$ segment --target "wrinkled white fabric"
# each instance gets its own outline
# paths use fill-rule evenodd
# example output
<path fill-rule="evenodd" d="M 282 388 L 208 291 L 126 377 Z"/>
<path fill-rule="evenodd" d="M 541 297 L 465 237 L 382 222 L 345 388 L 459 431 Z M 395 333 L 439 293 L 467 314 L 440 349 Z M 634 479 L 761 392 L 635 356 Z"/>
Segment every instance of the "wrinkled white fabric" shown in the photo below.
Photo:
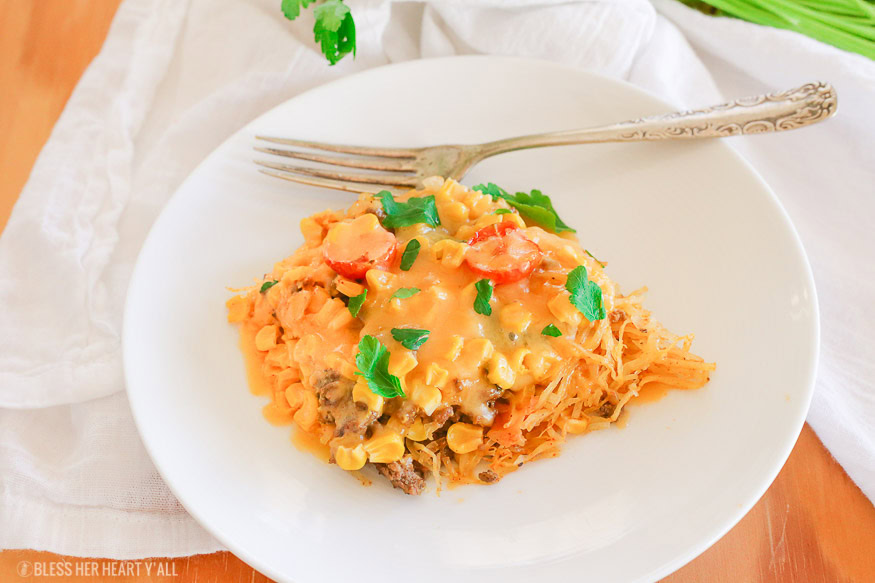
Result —
<path fill-rule="evenodd" d="M 83 76 L 41 155 L 0 240 L 0 483 L 0 548 L 35 548 L 75 555 L 121 558 L 187 555 L 221 549 L 185 512 L 158 476 L 136 433 L 123 389 L 119 339 L 125 290 L 139 248 L 159 210 L 194 166 L 229 135 L 265 110 L 319 84 L 369 67 L 418 58 L 474 53 L 538 57 L 630 81 L 681 107 L 704 105 L 728 98 L 783 88 L 818 78 L 834 82 L 840 93 L 840 117 L 816 128 L 759 139 L 735 138 L 733 142 L 774 187 L 798 227 L 814 266 L 823 318 L 823 346 L 818 384 L 810 419 L 821 438 L 870 498 L 875 497 L 875 430 L 869 420 L 875 413 L 872 385 L 875 344 L 875 233 L 865 222 L 875 214 L 875 161 L 871 147 L 875 126 L 866 105 L 875 104 L 875 63 L 791 33 L 700 15 L 671 0 L 593 0 L 434 0 L 428 1 L 348 0 L 358 26 L 358 55 L 330 68 L 313 46 L 311 15 L 291 24 L 281 16 L 278 0 L 127 0 L 121 5 L 102 51 Z"/>

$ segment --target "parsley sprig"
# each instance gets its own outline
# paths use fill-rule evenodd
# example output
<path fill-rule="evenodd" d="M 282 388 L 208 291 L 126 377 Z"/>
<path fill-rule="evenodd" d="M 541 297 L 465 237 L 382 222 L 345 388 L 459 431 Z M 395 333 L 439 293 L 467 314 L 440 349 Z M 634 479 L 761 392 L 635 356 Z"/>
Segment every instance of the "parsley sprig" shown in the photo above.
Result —
<path fill-rule="evenodd" d="M 406 246 L 400 262 L 400 268 L 402 271 L 406 271 L 410 270 L 418 255 L 421 248 L 421 244 L 419 240 L 415 239 L 411 239 Z"/>
<path fill-rule="evenodd" d="M 365 335 L 358 344 L 358 353 L 356 357 L 356 363 L 358 370 L 355 374 L 364 378 L 370 390 L 374 393 L 385 398 L 392 398 L 405 395 L 402 389 L 399 378 L 389 373 L 388 366 L 390 354 L 386 347 L 379 342 L 374 336 Z"/>
<path fill-rule="evenodd" d="M 542 335 L 553 337 L 558 337 L 562 336 L 562 332 L 558 327 L 551 323 L 544 327 L 541 332 Z"/>
<path fill-rule="evenodd" d="M 315 22 L 313 31 L 315 40 L 320 46 L 321 50 L 331 65 L 334 65 L 351 52 L 355 58 L 356 48 L 356 33 L 355 24 L 350 9 L 340 0 L 323 0 L 316 5 L 313 11 Z M 293 21 L 299 16 L 302 10 L 313 4 L 315 0 L 281 0 L 281 9 L 286 18 Z"/>
<path fill-rule="evenodd" d="M 521 192 L 512 195 L 502 188 L 491 182 L 486 185 L 480 184 L 473 186 L 472 189 L 488 194 L 495 200 L 503 199 L 511 206 L 517 209 L 520 215 L 556 233 L 565 231 L 576 232 L 559 217 L 552 204 L 550 197 L 544 194 L 539 190 L 533 190 L 529 193 Z"/>
<path fill-rule="evenodd" d="M 418 197 L 411 197 L 407 202 L 397 202 L 389 191 L 383 190 L 376 195 L 381 201 L 386 216 L 382 221 L 384 226 L 388 228 L 394 228 L 410 226 L 414 224 L 423 223 L 435 227 L 441 224 L 437 210 L 434 196 Z"/>
<path fill-rule="evenodd" d="M 357 317 L 362 307 L 367 296 L 368 290 L 364 289 L 362 293 L 358 295 L 349 297 L 348 307 L 347 305 L 349 311 L 353 317 Z"/>
<path fill-rule="evenodd" d="M 475 287 L 477 294 L 473 304 L 474 309 L 477 313 L 488 316 L 492 315 L 492 309 L 490 302 L 493 292 L 493 283 L 488 279 L 482 279 L 475 283 Z"/>
<path fill-rule="evenodd" d="M 588 279 L 587 271 L 584 266 L 578 266 L 569 272 L 565 286 L 570 295 L 570 302 L 591 322 L 605 318 L 606 312 L 603 303 L 602 290 L 596 283 Z"/>
<path fill-rule="evenodd" d="M 407 288 L 398 288 L 389 299 L 397 298 L 402 299 L 406 299 L 411 297 L 421 291 L 419 288 L 413 287 Z"/>
<path fill-rule="evenodd" d="M 429 338 L 430 331 L 425 329 L 405 328 L 392 328 L 391 333 L 394 339 L 400 343 L 406 348 L 410 350 L 416 350 L 422 346 Z"/>
<path fill-rule="evenodd" d="M 265 281 L 260 288 L 260 293 L 264 293 L 279 282 L 276 280 L 271 281 Z"/>

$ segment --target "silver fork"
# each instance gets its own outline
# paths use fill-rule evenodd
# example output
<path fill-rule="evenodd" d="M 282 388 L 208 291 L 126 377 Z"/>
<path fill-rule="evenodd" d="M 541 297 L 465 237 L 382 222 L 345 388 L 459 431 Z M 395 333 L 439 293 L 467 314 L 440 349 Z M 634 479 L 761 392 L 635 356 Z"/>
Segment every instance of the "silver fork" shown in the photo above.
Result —
<path fill-rule="evenodd" d="M 751 97 L 701 109 L 647 117 L 594 128 L 537 134 L 471 145 L 442 145 L 418 148 L 384 148 L 335 144 L 275 137 L 255 136 L 260 140 L 297 148 L 255 147 L 259 152 L 332 166 L 377 171 L 373 172 L 357 172 L 256 160 L 264 174 L 304 184 L 353 192 L 376 192 L 385 188 L 421 188 L 423 179 L 432 176 L 441 176 L 460 180 L 472 166 L 486 158 L 503 153 L 530 148 L 589 143 L 711 138 L 789 130 L 813 124 L 834 115 L 837 107 L 837 95 L 829 83 L 813 82 L 787 91 Z M 320 150 L 341 155 L 326 155 L 305 150 Z"/>

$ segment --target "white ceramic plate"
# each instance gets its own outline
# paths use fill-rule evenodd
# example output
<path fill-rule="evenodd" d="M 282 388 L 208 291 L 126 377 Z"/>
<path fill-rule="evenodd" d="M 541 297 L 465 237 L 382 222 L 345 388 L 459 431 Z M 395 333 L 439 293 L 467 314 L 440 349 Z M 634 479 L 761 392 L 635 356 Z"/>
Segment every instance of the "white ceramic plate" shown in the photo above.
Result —
<path fill-rule="evenodd" d="M 370 71 L 315 89 L 264 114 L 218 148 L 187 179 L 157 221 L 143 249 L 131 283 L 125 314 L 124 357 L 130 401 L 144 442 L 163 477 L 190 513 L 237 555 L 271 577 L 303 583 L 350 580 L 361 582 L 534 581 L 647 581 L 670 573 L 710 546 L 745 514 L 775 478 L 799 432 L 810 400 L 818 350 L 818 319 L 814 286 L 801 244 L 774 194 L 741 158 L 721 142 L 596 145 L 533 150 L 496 157 L 477 166 L 465 180 L 469 184 L 490 180 L 512 189 L 542 188 L 593 254 L 609 262 L 608 272 L 627 292 L 646 284 L 651 290 L 646 304 L 673 332 L 696 332 L 695 352 L 719 364 L 710 384 L 702 390 L 673 393 L 659 402 L 633 407 L 628 426 L 571 439 L 561 457 L 529 465 L 492 487 L 471 486 L 409 498 L 380 480 L 370 487 L 289 444 L 289 428 L 270 427 L 261 417 L 262 399 L 249 395 L 235 329 L 225 321 L 226 286 L 246 285 L 300 245 L 299 219 L 327 207 L 342 208 L 353 199 L 347 194 L 298 186 L 261 175 L 251 162 L 255 133 L 377 145 L 414 145 L 482 141 L 520 134 L 581 127 L 672 110 L 669 106 L 627 84 L 536 61 L 474 57 L 412 62 Z"/>

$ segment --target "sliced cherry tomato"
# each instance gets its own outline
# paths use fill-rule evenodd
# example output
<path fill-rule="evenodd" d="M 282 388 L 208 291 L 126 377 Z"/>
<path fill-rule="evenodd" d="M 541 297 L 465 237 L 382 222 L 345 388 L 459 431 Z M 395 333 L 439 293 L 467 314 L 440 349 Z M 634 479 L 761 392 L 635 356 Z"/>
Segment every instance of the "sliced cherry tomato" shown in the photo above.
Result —
<path fill-rule="evenodd" d="M 465 257 L 469 268 L 476 273 L 491 280 L 497 285 L 519 281 L 529 275 L 541 261 L 542 255 L 538 245 L 527 238 L 519 227 L 513 222 L 505 221 L 479 229 L 469 241 L 470 246 Z"/>
<path fill-rule="evenodd" d="M 381 226 L 376 216 L 369 213 L 358 217 L 351 222 L 335 224 L 327 234 L 323 248 L 323 255 L 328 265 L 339 274 L 350 279 L 362 279 L 369 269 L 378 268 L 385 269 L 393 262 L 396 253 L 397 241 L 395 236 Z"/>

